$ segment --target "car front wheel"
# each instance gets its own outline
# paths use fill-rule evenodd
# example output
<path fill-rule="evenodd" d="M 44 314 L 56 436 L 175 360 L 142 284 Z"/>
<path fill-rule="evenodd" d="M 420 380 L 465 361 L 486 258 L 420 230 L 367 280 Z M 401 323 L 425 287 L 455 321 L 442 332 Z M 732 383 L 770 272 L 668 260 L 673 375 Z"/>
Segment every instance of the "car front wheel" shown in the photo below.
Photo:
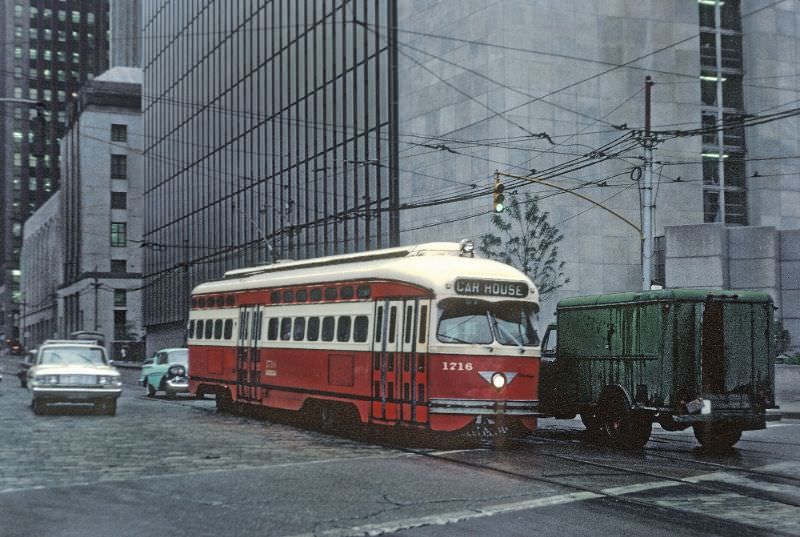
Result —
<path fill-rule="evenodd" d="M 146 383 L 146 385 L 147 393 L 148 397 L 155 397 L 157 389 L 149 383 Z"/>

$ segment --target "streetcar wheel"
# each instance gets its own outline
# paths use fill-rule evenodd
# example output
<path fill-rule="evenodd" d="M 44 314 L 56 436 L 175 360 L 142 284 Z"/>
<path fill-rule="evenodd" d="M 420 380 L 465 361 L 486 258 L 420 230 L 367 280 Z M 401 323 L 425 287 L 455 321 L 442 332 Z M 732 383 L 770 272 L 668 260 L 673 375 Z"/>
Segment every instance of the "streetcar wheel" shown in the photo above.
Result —
<path fill-rule="evenodd" d="M 233 407 L 233 403 L 231 395 L 228 390 L 224 390 L 216 393 L 215 402 L 217 410 L 222 412 L 226 412 L 231 411 Z"/>
<path fill-rule="evenodd" d="M 155 397 L 157 391 L 156 388 L 149 383 L 147 383 L 146 386 L 147 392 L 147 396 L 150 397 Z"/>
<path fill-rule="evenodd" d="M 708 423 L 701 423 L 693 425 L 694 434 L 697 439 L 703 448 L 712 451 L 725 451 L 730 449 L 740 440 L 742 432 L 742 428 L 734 424 L 714 422 Z"/>
<path fill-rule="evenodd" d="M 648 442 L 651 432 L 652 422 L 648 414 L 632 410 L 623 396 L 618 394 L 609 398 L 601 404 L 599 415 L 600 429 L 609 445 L 622 449 L 640 449 Z"/>

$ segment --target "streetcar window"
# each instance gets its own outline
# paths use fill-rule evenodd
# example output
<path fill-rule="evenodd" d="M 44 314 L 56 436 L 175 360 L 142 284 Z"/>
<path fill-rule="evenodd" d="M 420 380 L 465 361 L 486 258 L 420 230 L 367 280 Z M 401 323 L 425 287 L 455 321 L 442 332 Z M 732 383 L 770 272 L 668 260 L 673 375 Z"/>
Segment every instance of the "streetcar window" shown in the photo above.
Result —
<path fill-rule="evenodd" d="M 368 335 L 368 316 L 356 316 L 355 318 L 353 332 L 353 340 L 357 342 L 366 342 Z"/>
<path fill-rule="evenodd" d="M 224 296 L 221 295 L 216 298 L 216 306 L 219 307 L 223 307 L 224 305 Z"/>
<path fill-rule="evenodd" d="M 205 326 L 204 338 L 207 339 L 211 339 L 213 334 L 213 321 L 209 319 L 209 320 L 206 321 Z"/>
<path fill-rule="evenodd" d="M 520 301 L 488 302 L 470 299 L 448 299 L 441 303 L 441 315 L 437 331 L 438 340 L 445 343 L 487 344 L 495 340 L 501 345 L 518 346 L 535 346 L 539 344 L 539 339 L 531 321 L 535 313 L 535 306 Z"/>
<path fill-rule="evenodd" d="M 191 301 L 192 307 L 197 307 L 197 305 L 198 301 L 196 297 L 193 297 Z"/>
<path fill-rule="evenodd" d="M 198 304 L 200 308 L 205 307 L 206 302 L 205 298 L 202 298 L 202 297 L 198 299 Z"/>
<path fill-rule="evenodd" d="M 409 305 L 406 309 L 406 313 L 404 333 L 405 337 L 405 343 L 411 343 L 411 337 L 413 317 L 413 307 Z"/>
<path fill-rule="evenodd" d="M 226 298 L 226 305 L 229 306 L 233 306 L 235 303 L 235 299 L 233 295 L 227 295 Z"/>
<path fill-rule="evenodd" d="M 419 343 L 425 343 L 426 339 L 427 325 L 427 320 L 428 306 L 424 305 L 420 307 L 419 322 Z"/>
<path fill-rule="evenodd" d="M 337 291 L 335 287 L 329 287 L 325 289 L 324 293 L 326 301 L 327 300 L 335 300 L 337 297 Z"/>
<path fill-rule="evenodd" d="M 270 295 L 270 299 L 271 303 L 280 303 L 280 292 L 278 291 L 272 291 Z"/>
<path fill-rule="evenodd" d="M 231 339 L 232 335 L 233 327 L 233 323 L 232 319 L 226 319 L 224 323 L 224 339 Z"/>
<path fill-rule="evenodd" d="M 294 299 L 294 295 L 293 291 L 289 289 L 290 290 L 285 290 L 283 293 L 283 302 L 285 303 L 289 303 L 293 301 Z"/>
<path fill-rule="evenodd" d="M 370 286 L 366 285 L 360 285 L 357 289 L 357 294 L 358 298 L 369 298 L 371 295 L 371 290 Z"/>
<path fill-rule="evenodd" d="M 346 342 L 350 340 L 351 322 L 351 318 L 348 316 L 342 316 L 338 318 L 337 333 L 337 341 L 342 342 Z"/>
<path fill-rule="evenodd" d="M 376 323 L 375 327 L 375 342 L 381 342 L 381 336 L 383 329 L 383 307 L 380 305 L 377 309 Z"/>
<path fill-rule="evenodd" d="M 307 324 L 307 337 L 308 341 L 317 341 L 319 337 L 320 319 L 319 317 L 309 317 Z"/>
<path fill-rule="evenodd" d="M 305 302 L 307 299 L 307 290 L 303 289 L 301 289 L 297 291 L 296 296 L 296 300 L 299 302 Z"/>
<path fill-rule="evenodd" d="M 281 340 L 291 340 L 291 330 L 292 318 L 281 318 L 280 337 Z"/>
<path fill-rule="evenodd" d="M 202 320 L 198 320 L 196 324 L 196 329 L 194 336 L 197 340 L 198 339 L 202 338 L 204 321 Z"/>
<path fill-rule="evenodd" d="M 246 339 L 248 335 L 249 312 L 242 312 L 240 315 L 240 322 L 239 339 Z"/>
<path fill-rule="evenodd" d="M 502 345 L 525 346 L 538 346 L 540 342 L 538 335 L 532 324 L 531 320 L 535 313 L 530 305 L 515 301 L 496 302 L 490 305 L 490 312 L 497 341 Z"/>
<path fill-rule="evenodd" d="M 278 318 L 270 318 L 268 324 L 268 340 L 278 340 L 278 325 L 279 321 Z"/>
<path fill-rule="evenodd" d="M 214 323 L 214 338 L 217 339 L 221 339 L 222 337 L 222 332 L 223 324 L 222 320 L 217 319 Z"/>
<path fill-rule="evenodd" d="M 194 320 L 190 320 L 189 322 L 188 329 L 188 337 L 193 339 L 195 321 Z"/>
<path fill-rule="evenodd" d="M 335 318 L 331 316 L 323 317 L 322 328 L 322 341 L 332 341 L 334 337 Z"/>
<path fill-rule="evenodd" d="M 305 317 L 298 317 L 294 319 L 293 340 L 298 341 L 302 341 L 305 336 Z"/>
<path fill-rule="evenodd" d="M 397 309 L 395 305 L 390 308 L 389 323 L 389 330 L 388 343 L 394 343 L 395 339 L 396 321 L 397 313 Z"/>
<path fill-rule="evenodd" d="M 322 298 L 322 289 L 320 288 L 314 288 L 310 290 L 310 300 L 316 302 L 316 301 L 320 301 Z"/>
<path fill-rule="evenodd" d="M 445 343 L 492 344 L 493 338 L 486 311 L 488 306 L 485 301 L 462 299 L 455 299 L 448 301 L 443 301 L 441 306 L 442 311 L 437 332 L 438 340 Z"/>
<path fill-rule="evenodd" d="M 352 286 L 345 286 L 340 288 L 339 293 L 340 298 L 345 299 L 352 299 L 354 295 L 354 291 Z"/>
<path fill-rule="evenodd" d="M 251 338 L 258 340 L 260 340 L 261 336 L 261 329 L 263 312 L 258 312 L 253 314 L 252 325 Z"/>

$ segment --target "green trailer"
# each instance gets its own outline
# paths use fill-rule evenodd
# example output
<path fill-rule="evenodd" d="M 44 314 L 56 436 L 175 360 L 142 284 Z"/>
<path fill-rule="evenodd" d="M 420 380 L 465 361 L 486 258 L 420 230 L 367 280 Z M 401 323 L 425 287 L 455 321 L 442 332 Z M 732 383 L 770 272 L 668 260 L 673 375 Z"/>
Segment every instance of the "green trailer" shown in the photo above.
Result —
<path fill-rule="evenodd" d="M 571 419 L 579 414 L 587 428 L 602 433 L 613 446 L 638 449 L 648 441 L 653 423 L 659 423 L 665 430 L 681 430 L 692 426 L 697 440 L 708 449 L 728 449 L 739 440 L 742 430 L 765 429 L 769 409 L 774 407 L 774 375 L 773 302 L 767 293 L 685 289 L 669 289 L 565 299 L 557 304 L 557 324 L 548 329 L 543 339 L 539 394 L 541 414 Z"/>

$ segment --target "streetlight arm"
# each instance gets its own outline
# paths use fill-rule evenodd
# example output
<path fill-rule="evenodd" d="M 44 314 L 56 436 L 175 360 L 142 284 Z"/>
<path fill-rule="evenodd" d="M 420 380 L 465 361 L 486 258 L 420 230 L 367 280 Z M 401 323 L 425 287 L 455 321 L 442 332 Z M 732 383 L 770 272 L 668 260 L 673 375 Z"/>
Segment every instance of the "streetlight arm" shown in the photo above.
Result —
<path fill-rule="evenodd" d="M 640 237 L 640 240 L 643 239 L 643 234 L 641 228 L 634 223 L 617 212 L 577 192 L 573 189 L 569 189 L 534 178 L 524 176 L 520 176 L 498 171 L 495 175 L 500 175 L 506 177 L 524 180 L 532 183 L 541 184 L 548 187 L 556 189 L 563 192 L 571 194 L 592 204 L 608 212 L 618 218 L 637 231 Z"/>

